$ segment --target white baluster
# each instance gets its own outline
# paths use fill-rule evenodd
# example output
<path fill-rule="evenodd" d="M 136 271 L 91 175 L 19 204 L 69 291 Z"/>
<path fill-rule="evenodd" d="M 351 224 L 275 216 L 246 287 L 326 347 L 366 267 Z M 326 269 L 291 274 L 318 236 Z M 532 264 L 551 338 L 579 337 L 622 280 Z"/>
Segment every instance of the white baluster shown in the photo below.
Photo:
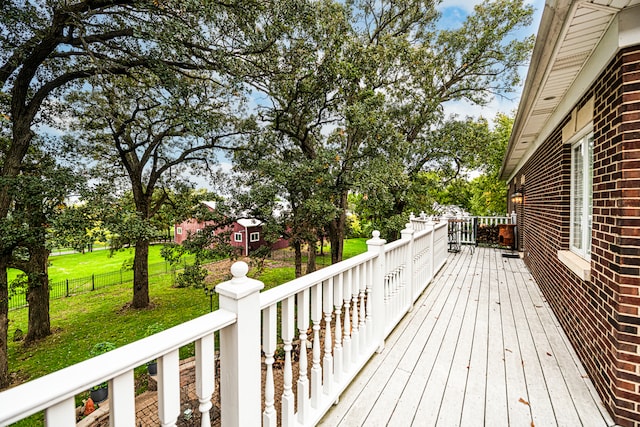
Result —
<path fill-rule="evenodd" d="M 324 393 L 330 395 L 332 391 L 333 378 L 332 380 L 333 368 L 332 341 L 332 332 L 331 323 L 333 307 L 333 277 L 323 282 L 323 308 L 325 324 L 324 349 L 323 370 L 323 385 Z"/>
<path fill-rule="evenodd" d="M 366 278 L 367 276 L 366 287 L 366 321 L 367 339 L 367 343 L 369 344 L 374 341 L 373 328 L 373 319 L 372 315 L 373 307 L 372 293 L 373 279 L 373 261 L 368 261 L 364 267 L 367 271 Z"/>
<path fill-rule="evenodd" d="M 277 427 L 277 413 L 275 409 L 275 390 L 273 370 L 274 356 L 276 350 L 277 336 L 277 320 L 276 316 L 277 312 L 275 305 L 271 305 L 263 310 L 262 342 L 263 350 L 265 354 L 266 376 L 264 392 L 265 396 L 265 408 L 263 412 L 263 427 Z"/>
<path fill-rule="evenodd" d="M 320 363 L 321 359 L 320 328 L 320 324 L 322 316 L 322 289 L 320 284 L 316 284 L 311 289 L 311 315 L 313 334 L 312 359 L 311 378 L 311 404 L 312 408 L 318 408 L 320 403 L 322 388 L 322 368 Z"/>
<path fill-rule="evenodd" d="M 334 280 L 334 290 L 335 322 L 335 328 L 334 326 L 335 334 L 334 357 L 334 376 L 337 382 L 341 381 L 343 373 L 343 360 L 342 337 L 342 325 L 341 321 L 343 298 L 343 275 L 342 273 L 337 276 L 337 281 Z"/>
<path fill-rule="evenodd" d="M 358 303 L 359 291 L 359 272 L 357 268 L 352 268 L 352 275 L 351 287 L 352 297 L 352 325 L 351 340 L 352 352 L 351 357 L 353 361 L 357 361 L 360 350 L 359 342 L 359 310 L 360 308 Z"/>
<path fill-rule="evenodd" d="M 201 414 L 201 427 L 211 427 L 210 416 L 210 411 L 213 406 L 211 400 L 215 387 L 215 356 L 214 333 L 201 338 L 195 342 L 196 370 L 196 393 L 199 403 L 199 410 Z"/>
<path fill-rule="evenodd" d="M 166 354 L 158 359 L 158 413 L 160 422 L 162 427 L 175 426 L 180 412 L 180 384 L 179 361 L 179 354 L 177 349 Z"/>
<path fill-rule="evenodd" d="M 349 270 L 343 274 L 346 274 L 346 278 L 344 278 L 343 285 L 344 311 L 344 324 L 343 355 L 343 367 L 346 373 L 350 367 L 352 350 L 351 352 L 351 314 L 350 310 L 351 308 L 350 304 L 351 298 L 351 270 Z"/>
<path fill-rule="evenodd" d="M 284 344 L 285 364 L 284 362 L 283 381 L 282 410 L 282 425 L 285 427 L 293 426 L 294 422 L 294 401 L 295 397 L 292 390 L 293 384 L 292 362 L 291 358 L 292 348 L 292 343 L 294 335 L 294 297 L 292 296 L 282 301 L 282 339 Z"/>
<path fill-rule="evenodd" d="M 408 305 L 409 309 L 408 311 L 412 311 L 414 302 L 417 299 L 418 295 L 415 289 L 415 282 L 414 275 L 416 270 L 417 262 L 415 261 L 418 250 L 414 237 L 414 231 L 411 227 L 409 222 L 401 233 L 403 240 L 408 240 L 408 244 L 405 248 L 404 257 L 403 255 L 404 262 L 408 263 L 408 275 L 404 277 L 407 282 L 404 290 L 407 294 Z"/>
<path fill-rule="evenodd" d="M 110 396 L 109 400 L 110 422 L 111 425 L 135 425 L 136 416 L 135 405 L 135 390 L 133 370 L 130 370 L 116 377 L 109 381 L 109 390 Z"/>
<path fill-rule="evenodd" d="M 45 426 L 70 426 L 76 424 L 75 401 L 74 397 L 71 397 L 60 402 L 46 409 L 45 414 Z"/>
<path fill-rule="evenodd" d="M 307 289 L 297 294 L 297 321 L 299 333 L 299 375 L 297 385 L 297 399 L 298 421 L 303 425 L 306 419 L 309 415 L 309 382 L 307 374 L 308 365 L 307 356 L 307 331 L 309 327 L 310 316 L 309 295 L 309 290 Z"/>
<path fill-rule="evenodd" d="M 359 328 L 360 341 L 359 345 L 362 352 L 366 347 L 367 338 L 366 319 L 366 273 L 365 266 L 362 264 L 355 268 L 360 272 L 360 276 L 358 284 L 360 297 L 360 319 Z"/>
<path fill-rule="evenodd" d="M 384 297 L 384 316 L 386 320 L 391 320 L 391 315 L 390 304 L 391 306 L 389 287 L 390 289 L 390 278 L 389 274 L 385 274 L 383 280 L 383 289 L 384 289 L 383 293 Z M 386 323 L 385 326 L 386 328 Z"/>

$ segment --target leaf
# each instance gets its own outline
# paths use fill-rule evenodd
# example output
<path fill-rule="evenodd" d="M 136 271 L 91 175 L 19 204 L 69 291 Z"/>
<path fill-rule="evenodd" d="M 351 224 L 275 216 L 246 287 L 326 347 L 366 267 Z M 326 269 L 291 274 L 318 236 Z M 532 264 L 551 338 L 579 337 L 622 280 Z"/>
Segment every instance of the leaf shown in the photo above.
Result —
<path fill-rule="evenodd" d="M 525 405 L 530 406 L 529 402 L 523 399 L 524 398 L 519 398 L 519 402 L 525 404 Z"/>

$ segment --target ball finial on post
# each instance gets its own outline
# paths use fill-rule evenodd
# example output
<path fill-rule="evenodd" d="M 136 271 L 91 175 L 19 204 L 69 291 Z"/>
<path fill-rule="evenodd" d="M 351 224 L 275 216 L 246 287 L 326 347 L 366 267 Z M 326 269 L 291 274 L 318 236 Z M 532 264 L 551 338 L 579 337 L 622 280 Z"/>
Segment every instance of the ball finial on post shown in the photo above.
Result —
<path fill-rule="evenodd" d="M 239 262 L 236 262 L 231 266 L 230 271 L 234 279 L 237 279 L 242 278 L 246 276 L 249 270 L 248 264 L 242 261 L 237 261 Z"/>

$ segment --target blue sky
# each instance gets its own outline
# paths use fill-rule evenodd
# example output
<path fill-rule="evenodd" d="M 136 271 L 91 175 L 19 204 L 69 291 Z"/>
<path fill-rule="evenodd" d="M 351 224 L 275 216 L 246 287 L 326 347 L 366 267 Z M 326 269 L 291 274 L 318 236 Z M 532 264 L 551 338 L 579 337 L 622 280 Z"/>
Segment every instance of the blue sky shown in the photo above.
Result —
<path fill-rule="evenodd" d="M 482 116 L 490 120 L 498 113 L 512 113 L 517 109 L 522 88 L 521 86 L 516 93 L 512 94 L 511 99 L 494 98 L 487 106 L 482 107 L 465 102 L 452 102 L 445 105 L 445 112 L 448 114 L 456 114 L 462 117 L 467 116 L 472 116 L 477 117 Z M 460 24 L 473 9 L 475 5 L 482 3 L 482 0 L 443 0 L 438 7 L 442 14 L 442 18 L 440 24 L 444 27 L 452 28 Z M 527 0 L 526 3 L 533 5 L 535 10 L 532 23 L 529 27 L 522 31 L 518 36 L 522 37 L 536 34 L 544 6 L 544 0 Z M 521 84 L 523 84 L 526 77 L 527 68 L 523 67 L 521 74 L 522 75 Z"/>

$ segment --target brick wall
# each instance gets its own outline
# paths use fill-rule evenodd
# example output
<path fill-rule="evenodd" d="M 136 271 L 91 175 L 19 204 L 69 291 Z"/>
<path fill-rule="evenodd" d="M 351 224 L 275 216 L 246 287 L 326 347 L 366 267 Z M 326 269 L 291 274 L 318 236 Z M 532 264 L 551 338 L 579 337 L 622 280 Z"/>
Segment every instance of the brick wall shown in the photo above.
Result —
<path fill-rule="evenodd" d="M 557 259 L 557 251 L 569 249 L 570 144 L 563 144 L 561 130 L 569 120 L 569 115 L 528 161 L 511 183 L 511 189 L 525 176 L 525 204 L 518 209 L 518 219 L 525 260 L 581 358 L 596 388 L 618 424 L 622 426 L 640 427 L 640 47 L 625 49 L 618 54 L 576 107 L 581 107 L 589 98 L 594 97 L 594 165 L 591 282 L 583 282 Z"/>

